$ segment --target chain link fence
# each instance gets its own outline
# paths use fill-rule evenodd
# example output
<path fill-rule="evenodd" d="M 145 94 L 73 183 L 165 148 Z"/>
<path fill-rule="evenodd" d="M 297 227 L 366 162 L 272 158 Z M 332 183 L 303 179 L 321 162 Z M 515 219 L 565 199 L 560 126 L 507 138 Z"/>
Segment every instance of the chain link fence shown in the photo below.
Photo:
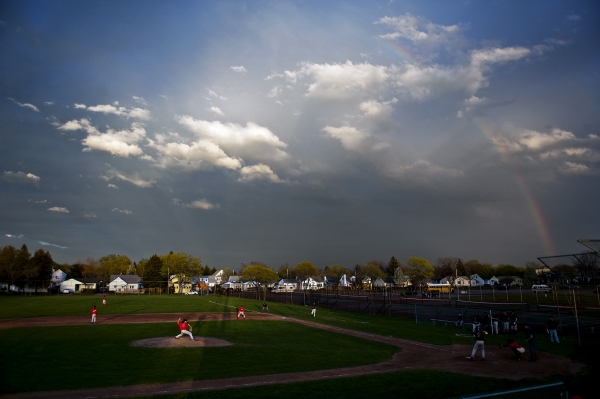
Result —
<path fill-rule="evenodd" d="M 467 396 L 456 396 L 448 399 L 568 399 L 569 397 L 565 384 L 562 382 L 557 382 L 559 383 L 548 384 L 524 388 L 505 391 Z"/>

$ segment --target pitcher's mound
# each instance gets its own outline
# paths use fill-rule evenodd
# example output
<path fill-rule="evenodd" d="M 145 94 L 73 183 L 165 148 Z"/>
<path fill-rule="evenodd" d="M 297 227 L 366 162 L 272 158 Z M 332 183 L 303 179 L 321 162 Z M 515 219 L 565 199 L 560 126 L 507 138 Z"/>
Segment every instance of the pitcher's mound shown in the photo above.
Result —
<path fill-rule="evenodd" d="M 202 347 L 214 347 L 229 346 L 233 345 L 231 342 L 216 338 L 204 337 L 195 337 L 194 341 L 188 337 L 184 337 L 177 339 L 173 337 L 160 337 L 156 338 L 152 338 L 139 340 L 131 342 L 130 346 L 140 347 L 163 348 Z"/>

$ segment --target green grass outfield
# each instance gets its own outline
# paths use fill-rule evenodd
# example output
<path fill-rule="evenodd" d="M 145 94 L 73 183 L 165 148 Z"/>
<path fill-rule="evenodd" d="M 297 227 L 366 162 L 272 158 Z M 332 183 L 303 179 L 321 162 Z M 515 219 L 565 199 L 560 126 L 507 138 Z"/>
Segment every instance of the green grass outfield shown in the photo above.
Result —
<path fill-rule="evenodd" d="M 27 328 L 0 330 L 0 393 L 69 389 L 233 377 L 332 368 L 376 363 L 390 358 L 397 348 L 383 344 L 315 329 L 293 323 L 258 321 L 247 323 L 231 321 L 194 323 L 194 335 L 217 337 L 235 343 L 233 347 L 160 349 L 130 347 L 129 342 L 138 339 L 176 335 L 176 313 L 195 312 L 233 312 L 238 305 L 244 305 L 250 318 L 252 312 L 259 312 L 263 302 L 232 297 L 163 295 L 123 296 L 108 295 L 108 306 L 101 307 L 101 296 L 65 296 L 14 297 L 0 296 L 0 323 L 5 319 L 53 316 L 88 315 L 93 304 L 99 307 L 99 322 L 103 315 L 120 314 L 174 313 L 174 323 Z M 462 394 L 498 390 L 507 386 L 507 381 L 479 377 L 474 389 L 472 382 L 475 377 L 434 371 L 411 371 L 348 379 L 340 379 L 244 389 L 244 396 L 269 397 L 305 395 L 308 388 L 321 392 L 316 397 L 333 389 L 328 397 L 360 397 L 380 393 L 399 395 L 406 391 L 406 397 L 439 398 Z M 316 319 L 312 318 L 308 307 L 276 303 L 269 303 L 270 313 L 309 320 L 371 333 L 443 345 L 472 343 L 472 338 L 453 327 L 433 326 L 428 320 L 418 324 L 412 319 L 369 315 L 318 309 Z M 590 365 L 597 363 L 597 342 L 578 348 L 577 337 L 563 337 L 560 345 L 549 346 L 546 334 L 538 334 L 538 350 L 571 356 Z M 168 398 L 232 398 L 241 396 L 236 388 L 224 391 L 168 396 Z M 489 336 L 485 343 L 491 345 L 505 340 L 504 336 Z M 570 378 L 575 385 L 592 372 L 588 370 L 584 375 Z M 512 381 L 510 387 L 528 385 L 532 381 Z M 441 389 L 433 388 L 441 383 Z"/>

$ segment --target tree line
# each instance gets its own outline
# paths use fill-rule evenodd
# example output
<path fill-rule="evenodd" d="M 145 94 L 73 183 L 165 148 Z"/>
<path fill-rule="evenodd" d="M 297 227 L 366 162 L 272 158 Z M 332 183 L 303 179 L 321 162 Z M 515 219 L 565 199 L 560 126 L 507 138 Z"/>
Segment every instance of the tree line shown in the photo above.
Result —
<path fill-rule="evenodd" d="M 372 279 L 391 277 L 399 285 L 409 280 L 413 285 L 420 285 L 428 281 L 477 274 L 485 279 L 496 276 L 508 283 L 511 276 L 518 276 L 531 283 L 537 281 L 539 277 L 536 271 L 543 266 L 535 262 L 528 262 L 524 268 L 508 264 L 500 264 L 496 266 L 473 259 L 465 261 L 458 257 L 440 257 L 433 265 L 424 258 L 410 257 L 404 262 L 399 262 L 393 255 L 388 262 L 374 260 L 363 264 L 357 264 L 350 269 L 343 265 L 336 264 L 326 266 L 320 269 L 307 260 L 294 266 L 285 263 L 276 270 L 259 261 L 254 261 L 241 264 L 237 271 L 230 267 L 224 267 L 222 280 L 227 281 L 230 276 L 234 275 L 266 285 L 282 279 L 296 279 L 303 280 L 310 276 L 323 276 L 339 278 L 343 275 L 353 276 L 358 283 L 368 276 Z M 201 259 L 183 252 L 172 252 L 162 255 L 155 254 L 148 258 L 133 262 L 127 256 L 112 254 L 96 259 L 89 258 L 71 265 L 54 263 L 49 252 L 39 249 L 32 255 L 24 243 L 20 249 L 10 246 L 4 246 L 0 252 L 0 280 L 20 286 L 48 287 L 52 276 L 52 269 L 59 269 L 65 272 L 69 278 L 90 278 L 108 284 L 111 275 L 126 274 L 136 274 L 142 278 L 146 288 L 159 287 L 173 275 L 180 278 L 213 274 L 218 269 L 202 265 Z M 590 281 L 597 277 L 600 257 L 593 253 L 583 253 L 573 263 L 554 266 L 552 270 L 570 281 L 577 275 Z"/>

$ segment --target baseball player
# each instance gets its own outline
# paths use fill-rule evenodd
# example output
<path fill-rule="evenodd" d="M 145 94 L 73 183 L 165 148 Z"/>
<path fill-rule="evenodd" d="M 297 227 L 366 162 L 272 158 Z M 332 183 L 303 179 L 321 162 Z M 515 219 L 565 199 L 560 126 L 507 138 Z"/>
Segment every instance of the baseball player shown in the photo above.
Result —
<path fill-rule="evenodd" d="M 97 309 L 95 304 L 91 310 L 91 312 L 92 316 L 91 321 L 92 324 L 96 324 Z"/>
<path fill-rule="evenodd" d="M 191 340 L 195 340 L 191 332 L 192 328 L 188 323 L 186 319 L 179 318 L 177 323 L 179 327 L 180 331 L 179 335 L 175 336 L 175 340 L 180 338 L 185 334 L 189 336 L 190 336 Z"/>
<path fill-rule="evenodd" d="M 239 319 L 241 315 L 245 321 L 246 318 L 245 315 L 245 310 L 243 306 L 241 306 L 238 308 L 237 319 Z"/>

